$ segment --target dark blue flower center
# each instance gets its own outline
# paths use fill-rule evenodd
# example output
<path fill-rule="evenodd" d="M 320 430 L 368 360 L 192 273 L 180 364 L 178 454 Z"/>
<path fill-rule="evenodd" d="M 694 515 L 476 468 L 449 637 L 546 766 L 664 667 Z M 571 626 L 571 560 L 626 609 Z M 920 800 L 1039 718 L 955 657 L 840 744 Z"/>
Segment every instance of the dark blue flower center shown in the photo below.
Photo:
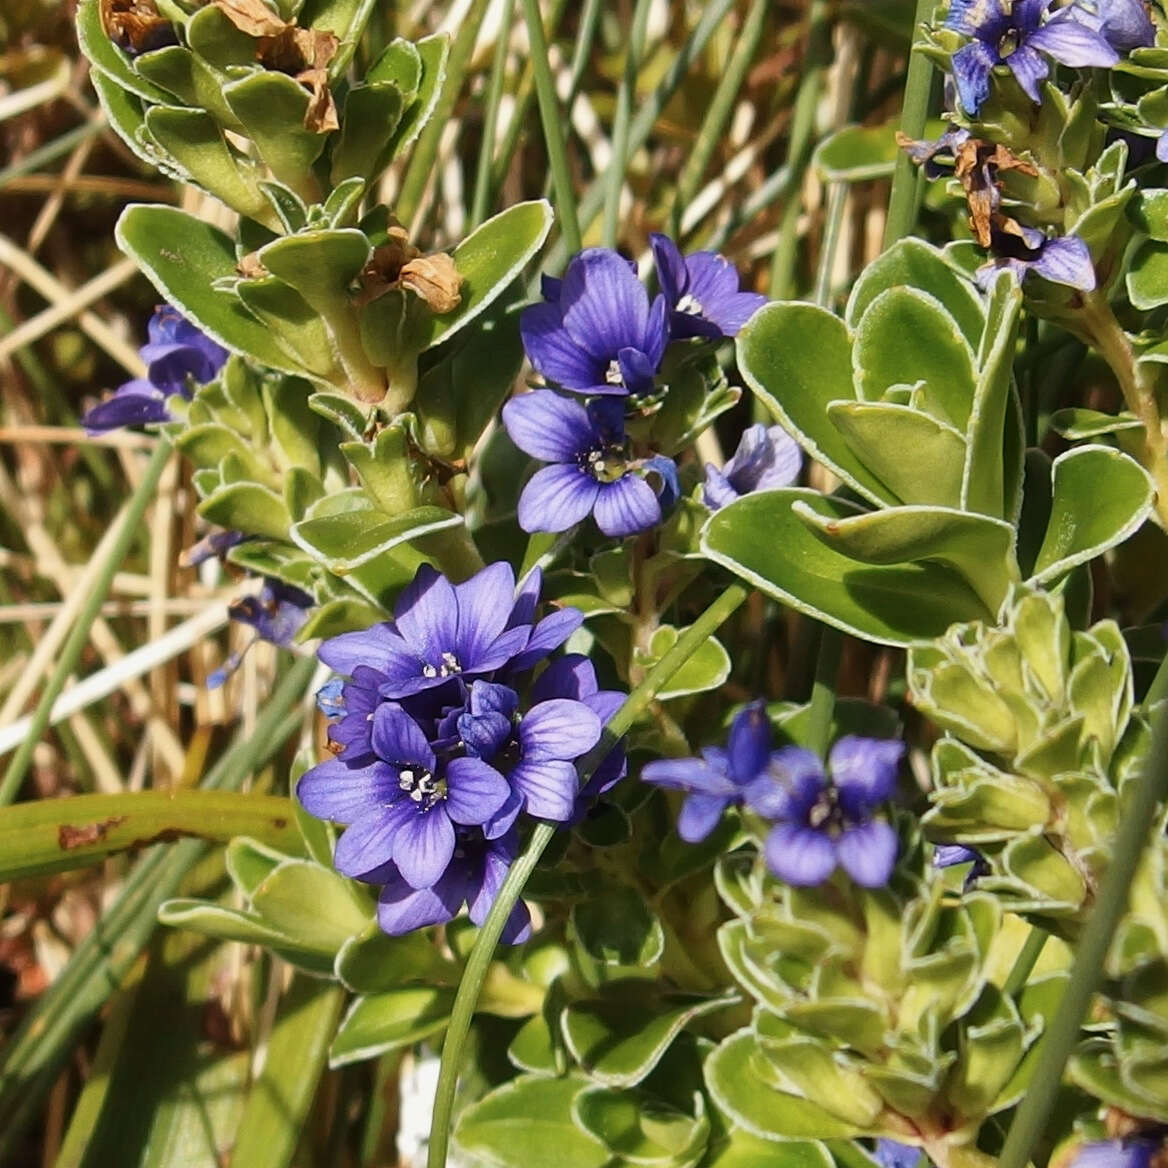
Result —
<path fill-rule="evenodd" d="M 447 785 L 444 779 L 436 779 L 431 772 L 420 766 L 414 767 L 402 767 L 399 772 L 398 781 L 399 789 L 423 812 L 431 810 L 435 805 L 446 798 Z"/>

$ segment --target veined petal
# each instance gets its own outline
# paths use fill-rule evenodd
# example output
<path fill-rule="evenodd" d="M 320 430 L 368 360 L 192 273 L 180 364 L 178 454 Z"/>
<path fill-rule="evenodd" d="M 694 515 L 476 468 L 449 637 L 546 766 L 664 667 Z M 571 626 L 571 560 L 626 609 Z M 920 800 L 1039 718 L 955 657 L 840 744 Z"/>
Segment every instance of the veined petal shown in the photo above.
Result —
<path fill-rule="evenodd" d="M 678 818 L 677 829 L 679 837 L 689 843 L 697 843 L 705 839 L 716 827 L 730 801 L 726 798 L 708 795 L 693 794 L 688 796 L 684 802 Z"/>
<path fill-rule="evenodd" d="M 820 884 L 830 876 L 836 865 L 835 849 L 831 840 L 825 835 L 810 828 L 780 823 L 769 832 L 764 845 L 765 860 L 770 871 L 780 879 L 793 886 L 808 887 Z"/>
<path fill-rule="evenodd" d="M 362 630 L 341 634 L 323 641 L 317 652 L 319 659 L 337 673 L 351 677 L 359 666 L 364 666 L 383 673 L 389 665 L 416 663 L 416 658 L 390 623 L 384 622 Z"/>
<path fill-rule="evenodd" d="M 596 444 L 596 436 L 583 405 L 560 396 L 551 390 L 535 390 L 511 399 L 503 406 L 502 417 L 508 434 L 517 447 L 529 455 L 546 462 L 572 462 Z"/>
<path fill-rule="evenodd" d="M 470 669 L 482 656 L 485 649 L 502 633 L 508 622 L 514 600 L 515 586 L 514 570 L 504 560 L 487 566 L 454 588 L 457 605 L 457 636 L 455 653 L 465 668 Z"/>
<path fill-rule="evenodd" d="M 415 721 L 398 706 L 391 702 L 379 704 L 373 715 L 371 738 L 373 747 L 378 756 L 388 763 L 415 765 L 431 772 L 436 768 L 436 759 L 424 733 Z"/>
<path fill-rule="evenodd" d="M 452 866 L 432 887 L 415 889 L 406 882 L 391 864 L 378 899 L 377 917 L 380 928 L 390 936 L 399 936 L 430 925 L 446 923 L 456 916 L 466 896 L 468 882 L 465 873 Z"/>
<path fill-rule="evenodd" d="M 771 741 L 771 729 L 764 705 L 760 700 L 749 704 L 734 717 L 727 741 L 727 752 L 731 776 L 738 785 L 745 785 L 760 775 L 768 764 Z"/>
<path fill-rule="evenodd" d="M 467 667 L 472 672 L 490 672 L 506 665 L 528 644 L 531 630 L 525 625 L 505 630 L 484 649 L 474 664 Z"/>
<path fill-rule="evenodd" d="M 357 878 L 384 864 L 393 858 L 394 841 L 406 818 L 416 814 L 412 806 L 408 808 L 399 802 L 388 804 L 369 813 L 354 821 L 343 833 L 337 843 L 334 854 L 334 866 L 344 875 Z"/>
<path fill-rule="evenodd" d="M 376 762 L 368 766 L 348 766 L 342 759 L 328 759 L 307 771 L 297 783 L 296 796 L 306 811 L 318 818 L 348 824 L 388 802 L 397 794 L 397 772 L 383 763 Z"/>
<path fill-rule="evenodd" d="M 1026 46 L 1046 53 L 1057 61 L 1071 67 L 1097 67 L 1108 68 L 1118 62 L 1119 54 L 1102 33 L 1073 18 L 1069 9 L 1063 8 L 1027 37 Z"/>
<path fill-rule="evenodd" d="M 552 759 L 536 761 L 521 761 L 509 776 L 513 786 L 523 797 L 527 812 L 534 817 L 557 822 L 565 822 L 571 818 L 577 791 L 577 773 L 571 762 Z"/>
<path fill-rule="evenodd" d="M 705 314 L 718 328 L 722 336 L 735 337 L 755 313 L 768 303 L 768 298 L 763 294 L 748 292 L 738 292 L 733 295 L 721 299 L 706 309 Z"/>
<path fill-rule="evenodd" d="M 642 780 L 667 788 L 716 797 L 724 800 L 741 795 L 739 787 L 724 770 L 710 765 L 706 760 L 695 758 L 653 760 L 643 766 L 641 773 Z"/>
<path fill-rule="evenodd" d="M 1007 57 L 1006 62 L 1021 87 L 1030 99 L 1037 104 L 1041 102 L 1041 84 L 1049 74 L 1049 66 L 1044 58 L 1038 51 L 1034 42 L 1037 38 L 1037 34 Z"/>
<path fill-rule="evenodd" d="M 458 607 L 453 585 L 429 564 L 423 564 L 418 570 L 413 580 L 400 594 L 395 604 L 395 625 L 402 638 L 423 661 L 437 666 L 443 653 L 452 651 L 456 645 L 458 624 Z"/>
<path fill-rule="evenodd" d="M 522 717 L 517 730 L 523 761 L 537 761 L 549 759 L 570 760 L 580 757 L 593 747 L 600 738 L 601 724 L 595 713 L 582 703 L 568 699 L 554 699 L 538 704 Z"/>
<path fill-rule="evenodd" d="M 839 739 L 832 748 L 829 757 L 829 767 L 843 813 L 854 819 L 865 818 L 876 805 L 890 798 L 895 791 L 897 771 L 905 750 L 904 743 L 893 739 L 873 739 L 849 734 Z"/>
<path fill-rule="evenodd" d="M 989 78 L 991 69 L 999 60 L 980 40 L 973 40 L 953 54 L 951 63 L 961 105 L 964 111 L 971 116 L 976 114 L 989 94 Z"/>
<path fill-rule="evenodd" d="M 649 311 L 648 295 L 628 263 L 614 251 L 602 248 L 587 248 L 577 254 L 569 264 L 562 282 L 560 302 L 564 326 L 575 342 L 595 357 L 606 362 L 614 357 L 621 348 L 638 344 L 643 335 Z"/>
<path fill-rule="evenodd" d="M 520 319 L 520 330 L 524 348 L 533 367 L 545 378 L 569 389 L 584 390 L 603 377 L 605 362 L 600 361 L 575 341 L 563 326 L 561 311 L 558 304 L 541 304 L 524 309 Z"/>
<path fill-rule="evenodd" d="M 671 308 L 675 306 L 687 290 L 689 275 L 686 264 L 677 245 L 673 240 L 661 233 L 651 233 L 649 238 L 654 257 L 658 281 L 662 292 Z"/>
<path fill-rule="evenodd" d="M 702 501 L 711 510 L 717 510 L 729 504 L 739 497 L 738 493 L 730 482 L 713 464 L 706 463 L 706 476 L 702 491 Z"/>
<path fill-rule="evenodd" d="M 573 607 L 567 606 L 551 613 L 540 621 L 533 629 L 523 651 L 512 659 L 511 668 L 518 670 L 529 668 L 563 644 L 583 622 L 583 612 Z"/>
<path fill-rule="evenodd" d="M 967 36 L 974 36 L 995 31 L 998 24 L 1007 20 L 1001 5 L 1001 0 L 951 0 L 944 26 L 953 29 Z"/>
<path fill-rule="evenodd" d="M 644 396 L 652 392 L 656 366 L 642 350 L 631 347 L 624 347 L 618 351 L 617 357 L 623 385 L 612 389 Z"/>
<path fill-rule="evenodd" d="M 805 822 L 826 784 L 822 764 L 814 753 L 804 748 L 790 746 L 772 753 L 764 776 L 749 784 L 745 791 L 746 804 L 763 817 L 774 820 Z"/>
<path fill-rule="evenodd" d="M 564 532 L 581 521 L 592 512 L 600 492 L 600 483 L 571 463 L 560 463 L 544 467 L 535 473 L 525 486 L 519 500 L 517 517 L 520 527 L 527 532 Z"/>
<path fill-rule="evenodd" d="M 597 693 L 599 688 L 594 666 L 588 658 L 580 654 L 568 654 L 549 663 L 546 669 L 539 675 L 531 689 L 530 697 L 533 704 L 553 698 L 568 698 L 582 700 Z"/>
<path fill-rule="evenodd" d="M 404 819 L 394 838 L 392 858 L 406 883 L 416 889 L 431 887 L 443 876 L 454 854 L 455 835 L 452 823 L 442 803 L 427 811 L 419 811 L 411 806 L 409 818 Z"/>
<path fill-rule="evenodd" d="M 447 783 L 446 810 L 451 819 L 464 826 L 474 826 L 486 823 L 503 807 L 511 791 L 508 781 L 494 768 L 482 760 L 472 757 L 453 758 L 447 765 L 446 774 Z"/>
<path fill-rule="evenodd" d="M 1096 288 L 1096 277 L 1088 248 L 1084 241 L 1072 235 L 1047 241 L 1043 246 L 1040 255 L 1030 266 L 1035 273 L 1050 281 L 1088 292 Z"/>
<path fill-rule="evenodd" d="M 839 863 L 856 884 L 869 889 L 886 886 L 895 865 L 898 847 L 897 835 L 891 825 L 882 821 L 872 821 L 845 829 L 836 842 L 835 847 Z"/>
<path fill-rule="evenodd" d="M 655 492 L 643 479 L 634 474 L 627 474 L 613 483 L 597 484 L 598 492 L 593 510 L 597 525 L 604 534 L 611 537 L 622 538 L 651 528 L 661 521 L 661 508 Z"/>

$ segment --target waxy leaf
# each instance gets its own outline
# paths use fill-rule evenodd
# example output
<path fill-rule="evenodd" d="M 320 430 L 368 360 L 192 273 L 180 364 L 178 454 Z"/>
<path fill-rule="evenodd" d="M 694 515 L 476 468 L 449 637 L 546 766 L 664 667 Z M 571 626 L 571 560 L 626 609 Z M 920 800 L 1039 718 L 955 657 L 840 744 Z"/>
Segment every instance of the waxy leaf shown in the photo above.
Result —
<path fill-rule="evenodd" d="M 581 1092 L 574 1101 L 573 1112 L 575 1120 L 585 1131 L 599 1139 L 623 1162 L 653 1168 L 694 1168 L 702 1160 L 710 1130 L 710 1123 L 704 1112 L 701 1093 L 696 1096 L 697 1116 L 674 1109 L 646 1092 L 593 1087 Z"/>
<path fill-rule="evenodd" d="M 855 396 L 852 377 L 851 342 L 846 325 L 831 313 L 808 303 L 775 303 L 761 308 L 740 332 L 737 341 L 738 364 L 747 382 L 789 433 L 801 436 L 801 443 L 816 458 L 864 496 L 877 503 L 896 502 L 885 487 L 862 465 L 827 416 L 827 406 L 835 400 L 852 401 Z"/>
<path fill-rule="evenodd" d="M 81 0 L 77 10 L 77 34 L 80 49 L 97 70 L 107 75 L 119 87 L 153 103 L 166 104 L 172 103 L 175 95 L 159 88 L 139 75 L 131 65 L 127 56 L 112 42 L 102 26 L 100 11 L 100 0 Z"/>
<path fill-rule="evenodd" d="M 339 141 L 333 149 L 330 180 L 335 184 L 350 176 L 357 176 L 372 181 L 388 163 L 388 143 L 402 116 L 403 104 L 402 93 L 392 81 L 381 81 L 359 86 L 349 91 L 345 101 Z"/>
<path fill-rule="evenodd" d="M 571 919 L 577 941 L 589 956 L 602 963 L 619 966 L 649 966 L 659 960 L 664 947 L 664 936 L 660 922 L 639 894 L 627 886 L 615 885 L 598 895 L 573 907 Z"/>
<path fill-rule="evenodd" d="M 119 247 L 137 262 L 160 294 L 224 346 L 278 370 L 298 374 L 306 371 L 275 343 L 269 329 L 248 312 L 237 299 L 212 288 L 216 280 L 236 277 L 236 254 L 231 239 L 216 228 L 174 207 L 134 204 L 124 210 L 115 229 Z"/>
<path fill-rule="evenodd" d="M 822 141 L 814 152 L 813 161 L 828 182 L 862 182 L 891 177 L 900 151 L 895 139 L 895 131 L 899 123 L 899 118 L 876 126 L 849 125 L 835 131 Z"/>
<path fill-rule="evenodd" d="M 343 1019 L 329 1050 L 329 1066 L 337 1067 L 379 1056 L 390 1051 L 410 1046 L 443 1030 L 446 1026 L 453 1003 L 454 989 L 442 987 L 407 987 L 356 998 Z"/>
<path fill-rule="evenodd" d="M 726 650 L 716 638 L 711 635 L 682 666 L 675 671 L 666 685 L 656 696 L 663 701 L 716 689 L 726 681 L 731 669 L 731 660 Z M 665 654 L 670 650 L 685 630 L 662 624 L 651 636 L 648 653 L 635 652 L 635 660 L 647 671 Z"/>
<path fill-rule="evenodd" d="M 460 1116 L 454 1132 L 455 1143 L 467 1155 L 479 1162 L 503 1168 L 527 1168 L 541 1164 L 554 1164 L 559 1168 L 608 1168 L 612 1157 L 604 1143 L 584 1131 L 573 1119 L 572 1109 L 575 1098 L 591 1084 L 584 1076 L 572 1074 L 563 1078 L 523 1075 L 499 1087 L 465 1109 Z"/>
<path fill-rule="evenodd" d="M 1128 295 L 1134 307 L 1141 310 L 1154 309 L 1168 302 L 1168 243 L 1150 239 L 1139 247 L 1132 258 L 1126 278 Z"/>
<path fill-rule="evenodd" d="M 393 41 L 371 67 L 365 79 L 369 83 L 386 79 L 397 83 L 404 94 L 413 91 L 413 100 L 406 106 L 386 148 L 388 160 L 395 158 L 418 137 L 434 111 L 445 79 L 450 43 L 446 34 L 435 34 L 403 48 L 404 42 Z M 409 59 L 409 49 L 414 49 L 419 70 L 415 75 L 413 59 Z"/>
<path fill-rule="evenodd" d="M 1077 565 L 1095 557 L 1133 534 L 1149 515 L 1154 496 L 1153 486 L 1147 473 L 1130 457 L 1110 447 L 1094 445 L 1079 447 L 1060 455 L 1052 465 L 1053 495 L 1049 525 L 1034 566 L 1034 578 L 1039 584 L 1056 581 Z"/>
<path fill-rule="evenodd" d="M 799 500 L 821 517 L 836 522 L 868 513 L 854 504 L 805 489 L 788 489 L 745 496 L 714 514 L 701 534 L 704 553 L 776 599 L 865 639 L 895 645 L 942 635 L 952 623 L 969 620 L 993 620 L 993 613 L 957 574 L 938 564 L 861 565 L 824 544 L 791 509 Z"/>
<path fill-rule="evenodd" d="M 428 534 L 462 525 L 462 516 L 434 507 L 421 507 L 391 519 L 369 510 L 347 512 L 308 519 L 294 525 L 290 534 L 292 541 L 335 573 L 342 576 L 399 545 Z"/>

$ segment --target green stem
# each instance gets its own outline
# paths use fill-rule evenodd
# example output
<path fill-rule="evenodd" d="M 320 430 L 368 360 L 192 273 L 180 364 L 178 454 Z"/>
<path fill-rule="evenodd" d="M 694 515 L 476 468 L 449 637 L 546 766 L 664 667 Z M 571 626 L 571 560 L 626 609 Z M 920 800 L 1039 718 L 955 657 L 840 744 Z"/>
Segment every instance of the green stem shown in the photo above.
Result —
<path fill-rule="evenodd" d="M 492 161 L 499 106 L 504 88 L 508 47 L 514 15 L 515 0 L 504 0 L 484 111 L 481 142 L 468 227 L 468 232 L 480 225 L 486 218 L 491 192 Z"/>
<path fill-rule="evenodd" d="M 679 178 L 671 215 L 672 224 L 675 235 L 680 235 L 682 217 L 685 209 L 692 201 L 714 153 L 721 141 L 739 92 L 758 47 L 770 5 L 768 0 L 752 0 L 730 60 L 711 100 L 696 140 Z"/>
<path fill-rule="evenodd" d="M 770 292 L 771 299 L 788 299 L 792 294 L 797 254 L 797 224 L 801 208 L 800 193 L 813 146 L 816 112 L 819 105 L 825 72 L 831 57 L 830 21 L 826 0 L 813 0 L 809 13 L 806 60 L 795 102 L 789 139 L 784 208 L 778 244 L 772 260 Z"/>
<path fill-rule="evenodd" d="M 612 249 L 617 243 L 620 202 L 628 161 L 628 144 L 632 102 L 635 95 L 637 78 L 644 49 L 650 0 L 636 0 L 631 30 L 625 55 L 623 75 L 617 96 L 611 143 L 612 153 L 607 173 L 608 187 L 605 203 L 602 231 L 602 244 Z"/>
<path fill-rule="evenodd" d="M 401 223 L 410 224 L 420 206 L 427 187 L 433 175 L 441 137 L 452 116 L 488 5 L 488 0 L 473 0 L 470 8 L 464 17 L 450 51 L 443 88 L 432 114 L 415 145 L 400 190 L 394 212 Z"/>
<path fill-rule="evenodd" d="M 458 989 L 444 1043 L 433 1112 L 427 1162 L 428 1168 L 445 1168 L 455 1093 L 464 1047 L 486 973 L 505 924 L 529 876 L 557 830 L 553 824 L 539 823 L 522 854 L 514 862 L 477 936 Z M 748 592 L 739 584 L 731 584 L 660 659 L 607 722 L 600 741 L 578 765 L 581 786 L 642 714 L 674 673 L 686 662 L 745 600 Z"/>
<path fill-rule="evenodd" d="M 33 713 L 28 735 L 12 759 L 0 784 L 0 806 L 10 804 L 19 791 L 32 760 L 35 749 L 49 724 L 53 705 L 73 671 L 88 639 L 91 628 L 134 539 L 138 536 L 142 517 L 160 479 L 171 452 L 170 443 L 164 438 L 160 438 L 142 477 L 123 513 L 118 533 L 110 546 L 104 563 L 65 643 Z"/>
<path fill-rule="evenodd" d="M 1042 1137 L 1062 1082 L 1064 1068 L 1080 1039 L 1082 1022 L 1103 977 L 1104 963 L 1116 929 L 1128 903 L 1130 887 L 1146 847 L 1149 834 L 1158 824 L 1157 806 L 1168 796 L 1168 705 L 1154 712 L 1150 745 L 1126 803 L 1111 851 L 1111 861 L 1101 881 L 1098 897 L 1082 933 L 1068 985 L 1038 1050 L 1036 1071 L 1014 1117 L 999 1162 L 1000 1168 L 1025 1168 L 1036 1145 Z M 1161 664 L 1152 687 L 1158 694 L 1168 682 L 1168 657 Z"/>
<path fill-rule="evenodd" d="M 912 161 L 903 150 L 898 156 L 894 173 L 883 242 L 885 249 L 911 233 L 915 225 L 918 212 L 920 187 L 919 177 Z M 920 139 L 924 134 L 933 87 L 932 64 L 914 41 L 910 52 L 900 130 L 909 138 Z M 933 16 L 937 0 L 917 0 L 913 29 L 915 38 L 916 30 Z"/>
<path fill-rule="evenodd" d="M 1006 996 L 1015 997 L 1024 987 L 1049 937 L 1049 933 L 1037 926 L 1032 926 L 1025 942 L 1008 975 L 1002 990 Z"/>
<path fill-rule="evenodd" d="M 567 156 L 561 116 L 549 65 L 547 43 L 538 0 L 523 0 L 523 10 L 529 38 L 534 79 L 548 158 L 556 195 L 556 207 L 564 246 L 573 254 L 581 249 L 582 242 L 574 190 Z"/>
<path fill-rule="evenodd" d="M 823 624 L 822 628 L 808 715 L 807 747 L 821 757 L 825 757 L 829 743 L 836 696 L 836 678 L 842 651 L 843 633 L 831 626 Z"/>

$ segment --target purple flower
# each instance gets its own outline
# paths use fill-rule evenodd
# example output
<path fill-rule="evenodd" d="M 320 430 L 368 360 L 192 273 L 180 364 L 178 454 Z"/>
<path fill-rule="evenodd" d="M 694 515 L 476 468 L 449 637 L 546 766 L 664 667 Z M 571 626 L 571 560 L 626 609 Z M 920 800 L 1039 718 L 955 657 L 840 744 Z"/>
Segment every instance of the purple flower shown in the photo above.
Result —
<path fill-rule="evenodd" d="M 372 756 L 352 763 L 339 758 L 329 759 L 308 771 L 299 781 L 296 794 L 305 808 L 315 816 L 349 825 L 337 844 L 333 862 L 341 873 L 354 877 L 367 876 L 392 860 L 403 881 L 413 889 L 432 888 L 448 869 L 455 852 L 455 825 L 470 827 L 485 824 L 500 810 L 510 793 L 507 782 L 496 770 L 474 757 L 439 758 L 416 721 L 393 702 L 383 702 L 373 712 L 371 734 Z"/>
<path fill-rule="evenodd" d="M 515 575 L 508 564 L 500 562 L 488 566 L 461 584 L 453 585 L 429 565 L 421 565 L 413 581 L 398 596 L 392 620 L 361 631 L 342 634 L 321 644 L 319 658 L 338 672 L 352 677 L 360 665 L 381 673 L 380 697 L 397 700 L 444 684 L 451 679 L 486 674 L 502 668 L 527 648 L 533 632 L 527 623 L 508 627 L 515 602 Z M 564 638 L 570 635 L 569 620 L 561 629 Z"/>
<path fill-rule="evenodd" d="M 1083 1145 L 1068 1168 L 1150 1168 L 1152 1157 L 1157 1150 L 1155 1142 L 1141 1139 L 1101 1141 Z"/>
<path fill-rule="evenodd" d="M 1111 67 L 1120 57 L 1101 31 L 1077 18 L 1071 9 L 1064 8 L 1043 20 L 1052 0 L 1014 0 L 1013 5 L 1004 5 L 1002 0 L 952 0 L 945 25 L 973 39 L 954 54 L 951 62 L 962 108 L 972 117 L 989 95 L 989 75 L 994 66 L 1007 65 L 1026 94 L 1036 103 L 1041 102 L 1040 85 L 1050 73 L 1044 55 L 1070 67 Z"/>
<path fill-rule="evenodd" d="M 740 291 L 737 272 L 725 257 L 712 252 L 702 251 L 683 257 L 675 243 L 664 234 L 654 233 L 650 237 L 660 284 L 670 309 L 670 331 L 674 337 L 734 337 L 751 316 L 768 301 L 762 294 Z"/>
<path fill-rule="evenodd" d="M 997 271 L 1010 270 L 1020 284 L 1031 271 L 1048 281 L 1087 292 L 1093 291 L 1096 286 L 1095 272 L 1088 248 L 1084 241 L 1073 235 L 1048 239 L 1040 230 L 1015 225 L 1017 232 L 1007 232 L 994 227 L 992 235 L 992 250 L 998 254 L 975 273 L 975 280 L 983 290 L 988 287 Z"/>
<path fill-rule="evenodd" d="M 524 346 L 533 367 L 546 378 L 568 390 L 588 394 L 628 395 L 652 393 L 653 381 L 668 341 L 666 300 L 660 295 L 651 301 L 627 261 L 609 249 L 588 248 L 573 257 L 561 281 L 544 285 L 547 302 L 524 309 L 519 323 Z"/>
<path fill-rule="evenodd" d="M 933 1164 L 926 1158 L 922 1161 L 923 1154 L 920 1148 L 884 1138 L 877 1140 L 874 1154 L 876 1162 L 883 1168 L 917 1168 L 918 1164 Z"/>
<path fill-rule="evenodd" d="M 714 829 L 728 806 L 741 802 L 750 788 L 783 752 L 770 753 L 770 728 L 763 702 L 757 701 L 748 705 L 736 715 L 731 725 L 725 749 L 711 747 L 703 749 L 700 758 L 667 759 L 650 762 L 642 770 L 642 779 L 663 787 L 687 792 L 676 828 L 680 837 L 691 844 L 701 841 Z"/>
<path fill-rule="evenodd" d="M 932 861 L 934 867 L 939 869 L 974 862 L 980 861 L 981 857 L 977 852 L 961 845 L 937 845 L 934 850 Z"/>
<path fill-rule="evenodd" d="M 604 535 L 621 538 L 651 528 L 662 519 L 662 500 L 644 475 L 656 472 L 666 495 L 672 486 L 668 472 L 674 466 L 669 459 L 629 460 L 621 404 L 610 399 L 595 400 L 584 406 L 548 390 L 537 390 L 510 400 L 503 408 L 503 422 L 514 444 L 533 457 L 552 464 L 537 471 L 524 487 L 518 506 L 518 523 L 527 532 L 563 532 L 591 514 Z"/>
<path fill-rule="evenodd" d="M 449 922 L 467 903 L 471 922 L 482 926 L 517 853 L 517 837 L 513 831 L 493 840 L 486 840 L 480 832 L 459 829 L 456 833 L 453 856 L 444 874 L 430 887 L 418 889 L 409 884 L 392 861 L 366 876 L 367 881 L 382 885 L 377 911 L 379 926 L 389 935 L 401 935 L 426 926 Z M 519 900 L 512 910 L 500 938 L 504 944 L 520 943 L 530 935 L 530 914 L 525 904 Z"/>
<path fill-rule="evenodd" d="M 1128 52 L 1136 48 L 1153 46 L 1155 39 L 1155 27 L 1149 17 L 1143 0 L 1083 0 L 1070 9 L 1076 19 L 1099 31 L 1111 46 L 1121 52 Z"/>
<path fill-rule="evenodd" d="M 189 399 L 192 395 L 192 385 L 206 383 L 213 379 L 227 359 L 228 353 L 170 306 L 162 305 L 156 309 L 147 327 L 149 341 L 139 351 L 147 367 L 145 377 L 132 380 L 119 387 L 111 397 L 97 405 L 84 416 L 83 425 L 93 434 L 129 425 L 167 422 L 171 418 L 165 404 L 167 396 L 177 394 Z"/>
<path fill-rule="evenodd" d="M 238 669 L 244 656 L 256 642 L 262 640 L 281 647 L 288 647 L 307 619 L 308 610 L 316 604 L 314 598 L 300 589 L 274 579 L 266 579 L 258 595 L 246 596 L 229 606 L 228 614 L 231 619 L 254 628 L 258 635 L 239 653 L 230 655 L 222 666 L 209 675 L 206 682 L 208 688 L 216 688 Z"/>
<path fill-rule="evenodd" d="M 802 466 L 802 454 L 796 442 L 779 426 L 767 427 L 757 422 L 744 431 L 734 454 L 720 470 L 708 463 L 702 496 L 704 504 L 712 510 L 717 510 L 744 494 L 790 486 L 797 480 Z"/>
<path fill-rule="evenodd" d="M 937 156 L 947 157 L 956 162 L 957 153 L 961 146 L 971 138 L 969 130 L 950 124 L 944 132 L 936 140 L 914 140 L 898 135 L 898 144 L 908 155 L 913 162 L 922 166 L 926 177 L 934 179 L 946 173 L 946 169 L 936 162 Z"/>
<path fill-rule="evenodd" d="M 775 823 L 764 845 L 767 865 L 776 876 L 794 886 L 816 886 L 828 878 L 839 864 L 859 886 L 872 888 L 885 886 L 894 867 L 897 851 L 897 834 L 887 822 L 871 819 L 874 809 L 893 794 L 897 769 L 905 747 L 900 741 L 846 736 L 836 742 L 828 759 L 833 782 L 828 783 L 821 760 L 809 750 L 789 746 L 773 755 L 766 775 L 750 785 L 745 797 L 749 808 Z"/>

